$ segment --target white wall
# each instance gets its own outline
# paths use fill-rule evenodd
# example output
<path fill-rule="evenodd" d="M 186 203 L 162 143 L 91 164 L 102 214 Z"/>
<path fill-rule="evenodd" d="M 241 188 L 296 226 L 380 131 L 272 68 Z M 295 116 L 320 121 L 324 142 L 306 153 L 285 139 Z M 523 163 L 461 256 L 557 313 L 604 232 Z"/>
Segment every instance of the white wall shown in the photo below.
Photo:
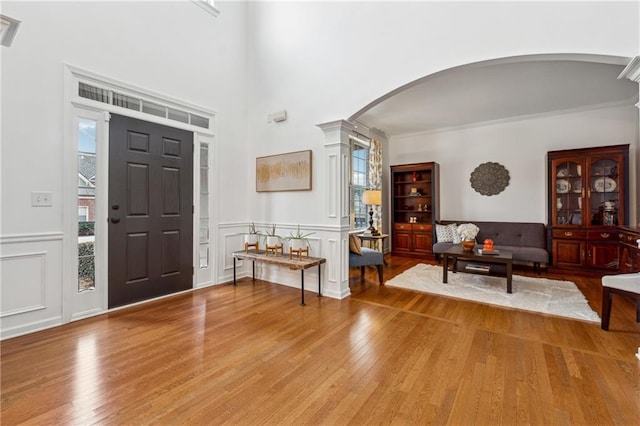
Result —
<path fill-rule="evenodd" d="M 2 1 L 2 13 L 22 21 L 12 47 L 2 47 L 1 84 L 2 127 L 1 166 L 2 185 L 1 204 L 2 282 L 3 310 L 21 311 L 19 307 L 40 306 L 23 314 L 10 314 L 1 319 L 3 336 L 51 325 L 60 321 L 63 285 L 75 285 L 62 282 L 62 241 L 75 236 L 62 234 L 63 224 L 63 141 L 65 130 L 63 97 L 64 93 L 63 70 L 66 63 L 217 112 L 218 174 L 227 178 L 219 188 L 220 200 L 234 200 L 215 203 L 221 221 L 238 221 L 238 211 L 246 211 L 246 197 L 240 196 L 246 186 L 245 171 L 250 163 L 246 141 L 247 129 L 246 42 L 246 3 L 236 2 L 219 4 L 221 14 L 215 18 L 190 1 L 174 2 L 22 2 Z M 7 256 L 46 252 L 42 268 L 46 271 L 46 283 L 25 283 Z M 30 191 L 50 191 L 53 195 L 53 207 L 31 208 Z M 25 297 L 25 293 L 39 285 L 46 286 L 45 297 Z M 34 264 L 39 257 L 27 256 Z M 221 255 L 213 261 L 224 262 Z"/>
<path fill-rule="evenodd" d="M 314 191 L 307 193 L 258 194 L 250 201 L 252 217 L 258 220 L 313 224 L 327 222 L 324 206 L 324 180 L 323 135 L 316 124 L 347 118 L 374 100 L 394 89 L 426 75 L 467 63 L 518 55 L 553 53 L 589 53 L 632 57 L 638 54 L 638 3 L 554 2 L 473 2 L 463 3 L 439 2 L 251 2 L 248 9 L 249 47 L 249 133 L 250 157 L 304 149 L 314 149 Z M 267 123 L 267 114 L 282 109 L 288 110 L 289 120 L 283 123 Z M 250 169 L 248 193 L 254 191 L 254 171 Z M 294 201 L 308 207 L 302 210 L 288 208 Z"/>
<path fill-rule="evenodd" d="M 221 173 L 225 176 L 247 168 L 246 125 L 246 50 L 245 3 L 224 3 L 220 5 L 222 12 L 216 19 L 191 2 L 10 2 L 3 1 L 2 13 L 23 21 L 11 48 L 2 47 L 2 183 L 12 180 L 12 185 L 3 185 L 2 234 L 61 230 L 61 208 L 60 204 L 62 151 L 63 123 L 63 64 L 67 63 L 216 111 L 218 115 Z M 30 194 L 32 190 L 53 191 L 54 205 L 52 209 L 30 208 Z M 221 209 L 221 221 L 237 218 L 233 209 Z M 235 192 L 229 184 L 221 188 L 223 197 L 230 197 Z M 240 196 L 235 206 L 242 211 L 246 199 Z"/>
<path fill-rule="evenodd" d="M 637 145 L 638 112 L 636 108 L 627 106 L 544 116 L 446 131 L 392 137 L 389 144 L 389 161 L 391 165 L 410 162 L 433 161 L 440 163 L 440 218 L 445 220 L 507 221 L 547 223 L 547 164 L 546 155 L 547 151 L 610 145 L 630 144 L 630 161 L 634 167 Z M 493 196 L 485 196 L 478 193 L 471 187 L 469 180 L 471 172 L 480 164 L 488 161 L 500 163 L 509 171 L 510 179 L 509 184 L 503 192 Z M 631 207 L 635 206 L 635 179 L 631 178 Z"/>
<path fill-rule="evenodd" d="M 1 47 L 1 174 L 2 182 L 0 232 L 2 256 L 33 253 L 30 262 L 46 251 L 46 283 L 29 282 L 32 289 L 39 284 L 46 285 L 45 307 L 32 317 L 4 316 L 2 330 L 13 327 L 35 328 L 56 323 L 60 316 L 62 240 L 74 237 L 62 234 L 62 149 L 65 124 L 63 118 L 63 63 L 67 63 L 216 111 L 218 115 L 219 176 L 217 262 L 219 266 L 218 282 L 231 276 L 225 252 L 239 244 L 238 231 L 249 221 L 295 225 L 316 229 L 320 253 L 334 235 L 326 214 L 326 185 L 324 136 L 317 124 L 347 118 L 378 97 L 413 80 L 453 66 L 508 56 L 544 53 L 589 53 L 632 57 L 638 54 L 638 3 L 462 2 L 217 2 L 221 15 L 215 19 L 190 2 L 2 2 L 2 13 L 23 21 L 11 48 Z M 305 149 L 314 150 L 313 191 L 285 193 L 255 193 L 255 157 Z M 2 294 L 24 295 L 18 275 L 2 273 Z M 30 191 L 52 191 L 53 208 L 31 208 Z M 266 123 L 269 112 L 287 109 L 290 118 L 284 123 Z M 328 263 L 329 277 L 342 266 Z"/>
<path fill-rule="evenodd" d="M 326 200 L 331 197 L 326 178 L 327 160 L 324 135 L 316 125 L 350 117 L 376 99 L 397 88 L 424 76 L 457 66 L 492 59 L 523 55 L 563 53 L 596 54 L 634 57 L 639 51 L 639 5 L 635 2 L 369 2 L 250 2 L 248 8 L 249 155 L 253 157 L 311 148 L 314 153 L 313 191 L 296 193 L 254 194 L 255 171 L 249 168 L 247 194 L 256 195 L 249 200 L 249 216 L 256 221 L 301 224 L 308 229 L 333 222 L 327 213 Z M 489 216 L 489 211 L 478 211 L 477 205 L 455 205 L 445 206 L 446 212 Z M 267 123 L 267 114 L 283 109 L 288 111 L 289 119 L 283 123 Z M 544 160 L 535 172 L 530 164 L 525 172 L 537 175 L 544 183 Z M 544 209 L 526 215 L 544 221 Z M 544 193 L 533 187 L 538 203 L 544 203 Z M 388 155 L 397 155 L 391 142 L 384 165 L 389 166 Z M 323 252 L 324 257 L 345 259 L 342 255 Z M 511 142 L 499 138 L 490 148 Z M 327 269 L 337 270 L 343 267 L 328 262 Z M 520 185 L 526 178 L 516 173 L 516 184 Z M 383 172 L 388 182 L 388 169 Z"/>

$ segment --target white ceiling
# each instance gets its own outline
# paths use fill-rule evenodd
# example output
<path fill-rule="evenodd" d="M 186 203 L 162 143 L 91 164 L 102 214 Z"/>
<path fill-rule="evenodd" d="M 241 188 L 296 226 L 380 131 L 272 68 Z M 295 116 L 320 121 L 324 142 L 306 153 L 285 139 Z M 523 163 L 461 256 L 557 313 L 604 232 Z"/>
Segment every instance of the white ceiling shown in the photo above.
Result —
<path fill-rule="evenodd" d="M 400 88 L 376 101 L 349 119 L 356 120 L 370 128 L 376 128 L 385 132 L 389 137 L 398 135 L 431 131 L 532 115 L 618 104 L 634 105 L 637 101 L 638 85 L 627 79 L 617 79 L 625 65 L 571 60 L 552 60 L 542 58 L 517 62 L 494 62 L 468 65 L 444 71 L 424 78 Z"/>

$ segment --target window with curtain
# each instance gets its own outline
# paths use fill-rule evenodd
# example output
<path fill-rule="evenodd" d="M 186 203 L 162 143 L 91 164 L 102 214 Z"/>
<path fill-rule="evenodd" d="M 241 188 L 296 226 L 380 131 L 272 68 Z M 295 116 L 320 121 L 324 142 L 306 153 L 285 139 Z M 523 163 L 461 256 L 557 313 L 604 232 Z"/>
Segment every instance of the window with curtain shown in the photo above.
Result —
<path fill-rule="evenodd" d="M 350 185 L 350 226 L 352 230 L 363 229 L 368 228 L 368 217 L 367 206 L 363 204 L 362 197 L 364 190 L 369 189 L 369 146 L 356 140 L 351 139 L 350 143 L 351 147 L 351 162 Z"/>

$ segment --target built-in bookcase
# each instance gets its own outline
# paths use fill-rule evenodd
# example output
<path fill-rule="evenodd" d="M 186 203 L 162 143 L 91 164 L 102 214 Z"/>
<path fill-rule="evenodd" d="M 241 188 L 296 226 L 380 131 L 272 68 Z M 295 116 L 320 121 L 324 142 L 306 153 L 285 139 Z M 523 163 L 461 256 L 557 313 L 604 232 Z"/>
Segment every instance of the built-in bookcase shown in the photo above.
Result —
<path fill-rule="evenodd" d="M 433 256 L 432 248 L 434 236 L 434 224 L 439 218 L 439 165 L 433 162 L 391 166 L 391 182 L 392 198 L 391 196 L 393 254 L 420 257 L 428 257 Z"/>

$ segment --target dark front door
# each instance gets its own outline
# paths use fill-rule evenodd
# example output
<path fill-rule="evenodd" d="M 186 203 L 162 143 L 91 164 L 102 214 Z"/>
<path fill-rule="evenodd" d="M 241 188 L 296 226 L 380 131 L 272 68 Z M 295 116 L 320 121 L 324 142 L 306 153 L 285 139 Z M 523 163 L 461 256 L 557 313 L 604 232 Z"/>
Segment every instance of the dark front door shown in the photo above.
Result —
<path fill-rule="evenodd" d="M 109 261 L 109 304 L 110 308 L 192 288 L 193 245 L 192 206 L 193 179 L 192 174 L 193 136 L 191 132 L 112 114 L 109 126 Z"/>

